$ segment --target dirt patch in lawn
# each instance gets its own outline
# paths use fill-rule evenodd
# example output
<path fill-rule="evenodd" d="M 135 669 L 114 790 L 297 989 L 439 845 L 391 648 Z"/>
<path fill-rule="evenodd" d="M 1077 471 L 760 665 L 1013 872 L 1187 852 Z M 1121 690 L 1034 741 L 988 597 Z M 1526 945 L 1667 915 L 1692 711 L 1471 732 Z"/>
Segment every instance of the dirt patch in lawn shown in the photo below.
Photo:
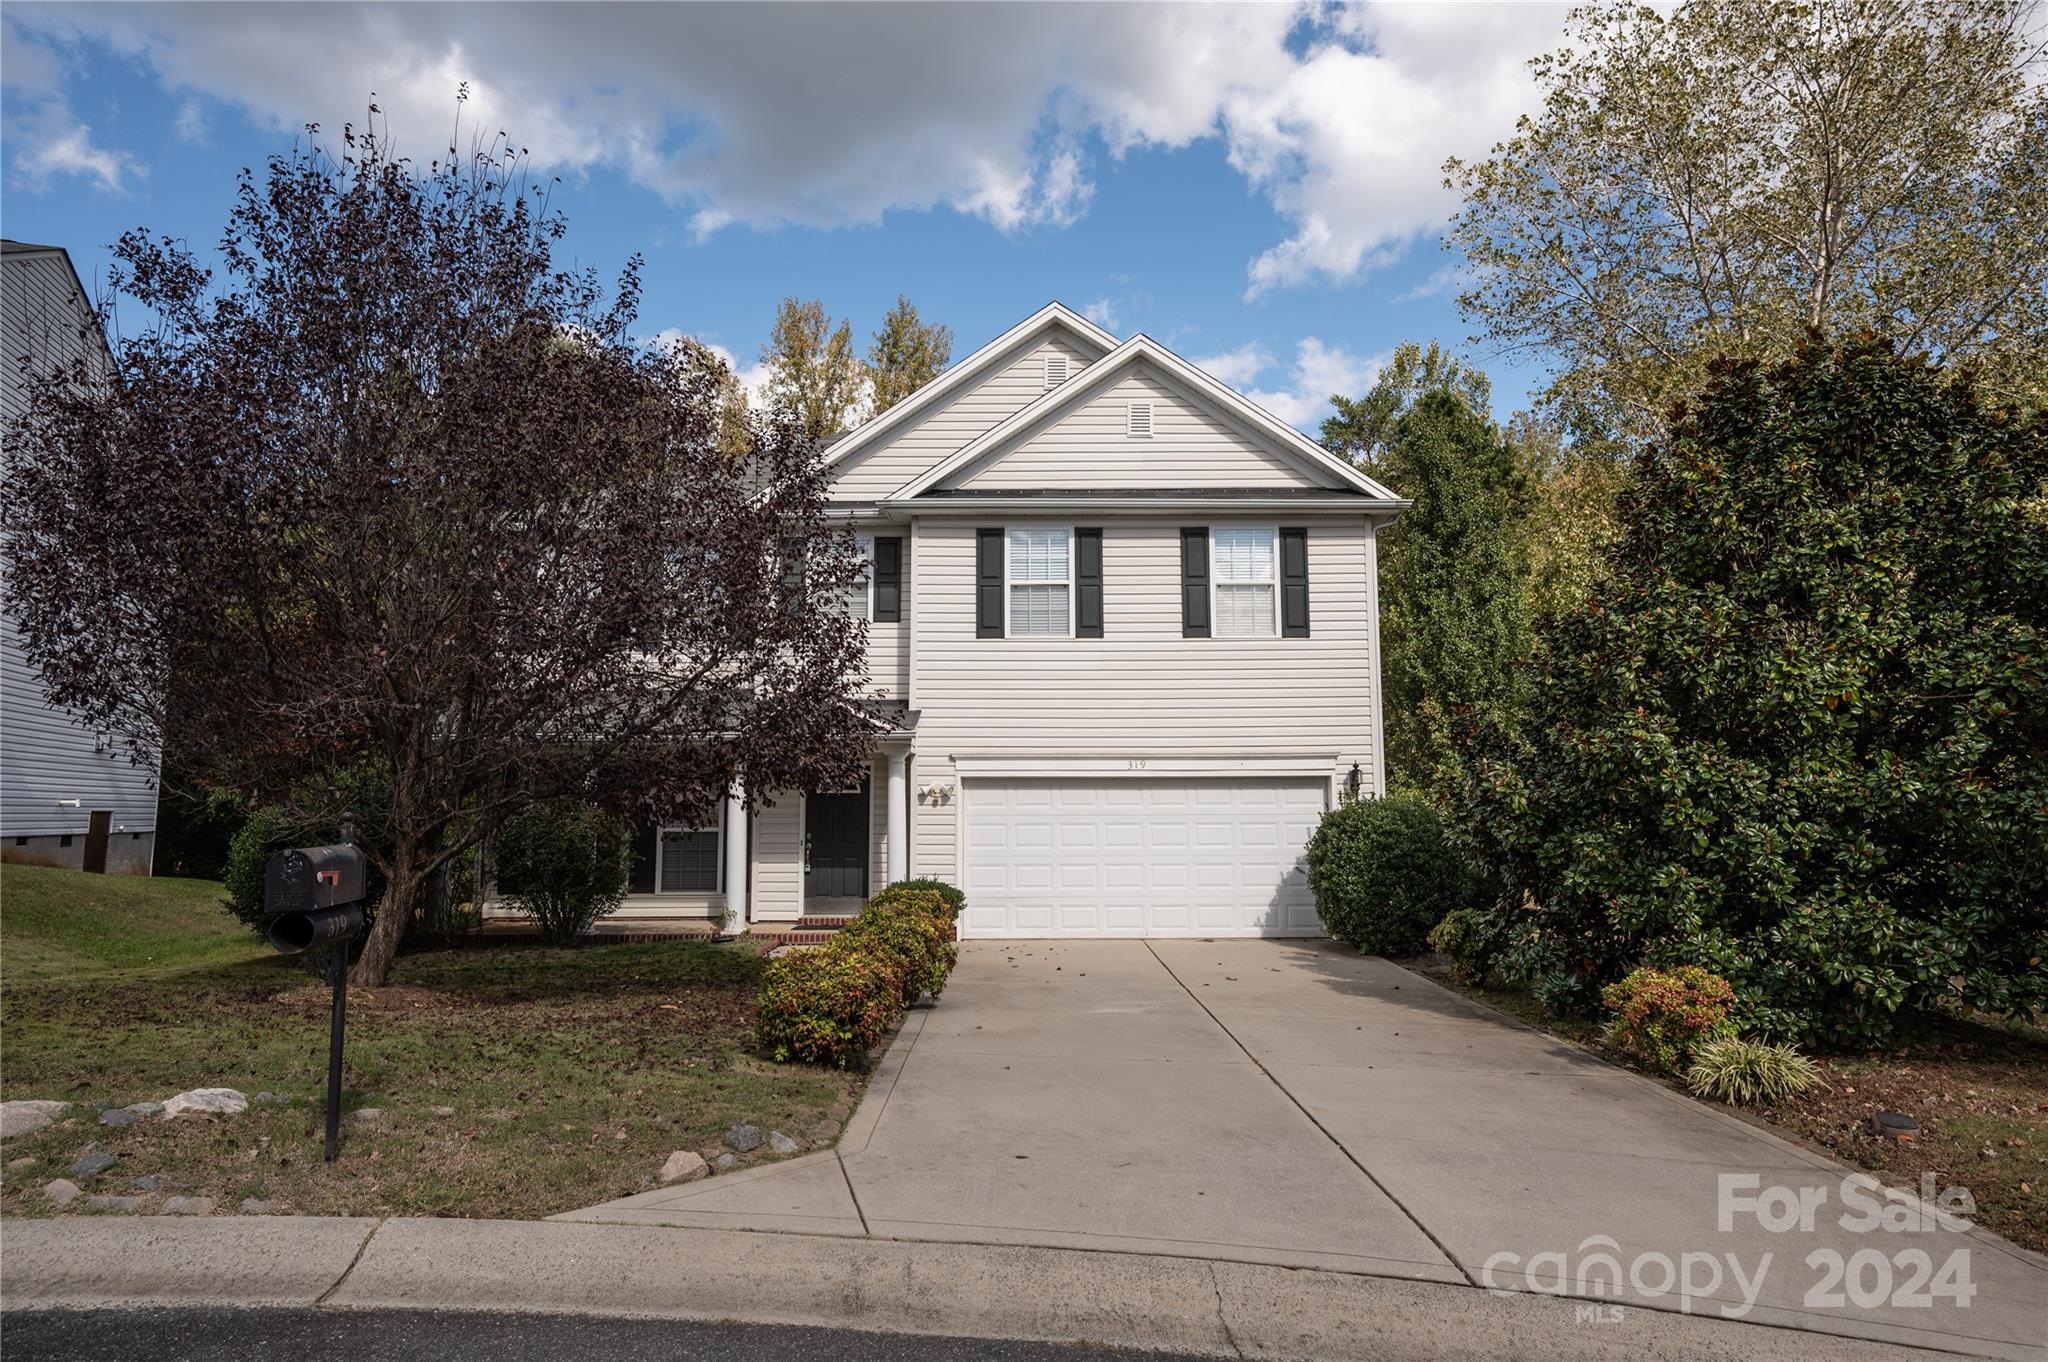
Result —
<path fill-rule="evenodd" d="M 1716 1107 L 1880 1176 L 1887 1183 L 1918 1192 L 1929 1174 L 1937 1191 L 1960 1185 L 1976 1203 L 1975 1222 L 2025 1247 L 2048 1253 L 2048 1038 L 1962 1020 L 1944 1020 L 1910 1043 L 1870 1055 L 1815 1055 L 1827 1083 L 1782 1103 L 1751 1108 Z M 1466 985 L 1455 979 L 1439 956 L 1396 962 L 1535 1027 L 1588 1047 L 1605 1058 L 1685 1093 L 1684 1084 L 1603 1043 L 1598 1026 L 1585 1020 L 1554 1017 L 1526 993 Z M 1921 1129 L 1912 1144 L 1877 1137 L 1871 1116 L 1879 1109 L 1913 1116 Z"/>

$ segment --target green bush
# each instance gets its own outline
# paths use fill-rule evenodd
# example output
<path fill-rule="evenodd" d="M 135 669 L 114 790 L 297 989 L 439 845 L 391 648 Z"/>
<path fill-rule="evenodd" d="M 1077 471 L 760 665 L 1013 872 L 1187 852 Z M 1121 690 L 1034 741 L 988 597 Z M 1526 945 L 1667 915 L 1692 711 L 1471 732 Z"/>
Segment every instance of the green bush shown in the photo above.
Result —
<path fill-rule="evenodd" d="M 1396 796 L 1347 802 L 1324 815 L 1307 848 L 1308 880 L 1325 931 L 1365 953 L 1396 956 L 1419 954 L 1426 948 L 1429 930 L 1453 910 L 1467 906 L 1481 887 L 1468 860 L 1452 843 L 1438 814 L 1417 798 Z"/>
<path fill-rule="evenodd" d="M 955 918 L 964 906 L 965 898 L 964 892 L 948 882 L 930 878 L 920 878 L 894 882 L 886 887 L 878 898 L 900 891 L 933 893 L 943 897 Z"/>
<path fill-rule="evenodd" d="M 493 846 L 497 885 L 510 907 L 532 918 L 547 941 L 563 946 L 588 933 L 595 922 L 619 909 L 631 874 L 627 824 L 613 815 L 582 803 L 562 801 L 531 804 L 505 821 Z"/>
<path fill-rule="evenodd" d="M 1697 966 L 1680 966 L 1669 972 L 1652 967 L 1639 968 L 1603 991 L 1603 1001 L 1615 1014 L 1608 1023 L 1608 1038 L 1624 1050 L 1668 1072 L 1680 1073 L 1694 1046 L 1707 1041 L 1726 1038 L 1734 1033 L 1729 1011 L 1736 995 L 1727 981 Z"/>
<path fill-rule="evenodd" d="M 1502 948 L 1499 932 L 1492 919 L 1476 908 L 1458 908 L 1446 915 L 1428 935 L 1428 945 L 1448 961 L 1454 977 L 1462 983 L 1480 985 L 1487 983 L 1492 976 L 1495 962 Z"/>
<path fill-rule="evenodd" d="M 1685 1076 L 1689 1089 L 1696 1094 L 1735 1105 L 1777 1102 L 1820 1083 L 1820 1073 L 1812 1061 L 1789 1045 L 1726 1037 L 1700 1043 L 1694 1049 Z"/>
<path fill-rule="evenodd" d="M 924 993 L 939 995 L 957 958 L 953 924 L 954 912 L 947 900 L 936 892 L 892 887 L 873 899 L 852 922 L 838 932 L 835 942 L 848 941 L 890 951 L 905 963 L 904 1005 L 915 1004 Z"/>
<path fill-rule="evenodd" d="M 1489 912 L 1513 930 L 1508 971 L 1568 1005 L 1645 961 L 1697 964 L 1733 982 L 1742 1029 L 1771 1038 L 1860 1047 L 1886 1044 L 1904 1018 L 1960 1007 L 2016 1018 L 2048 1007 L 2048 607 L 2048 414 L 1986 410 L 1961 378 L 1870 344 L 1812 345 L 1786 364 L 1717 363 L 1707 390 L 1666 441 L 1637 458 L 1595 593 L 1544 629 L 1526 668 L 1527 715 L 1519 726 L 1471 723 L 1458 821 L 1485 866 L 1512 890 Z"/>
<path fill-rule="evenodd" d="M 794 950 L 770 964 L 764 974 L 758 1002 L 757 1035 L 762 1049 L 776 1061 L 820 1064 L 845 1069 L 858 1069 L 903 1011 L 908 968 L 903 958 L 889 949 L 837 939 L 821 947 Z"/>

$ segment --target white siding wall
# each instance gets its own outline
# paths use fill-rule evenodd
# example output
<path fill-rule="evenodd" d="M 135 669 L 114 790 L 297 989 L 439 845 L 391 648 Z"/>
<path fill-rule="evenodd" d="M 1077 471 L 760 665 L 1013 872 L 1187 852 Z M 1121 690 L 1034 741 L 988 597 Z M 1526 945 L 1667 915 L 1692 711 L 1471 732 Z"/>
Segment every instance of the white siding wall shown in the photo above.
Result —
<path fill-rule="evenodd" d="M 0 840 L 0 853 L 13 848 L 13 837 L 75 834 L 74 857 L 93 810 L 111 810 L 115 843 L 136 832 L 154 833 L 156 811 L 154 770 L 133 765 L 123 751 L 96 751 L 96 736 L 44 701 L 40 679 L 24 656 L 14 624 L 0 608 Z M 79 352 L 84 302 L 77 294 L 70 268 L 59 252 L 33 252 L 0 256 L 0 335 L 5 337 L 5 359 L 0 364 L 0 415 L 9 449 L 13 447 L 13 426 L 26 407 L 14 357 L 27 352 L 47 362 L 66 362 Z M 9 586 L 0 582 L 0 603 L 8 598 Z M 110 845 L 110 868 L 121 848 Z M 59 807 L 71 799 L 77 807 Z"/>
<path fill-rule="evenodd" d="M 954 757 L 1010 756 L 1132 759 L 1331 755 L 1331 774 L 1340 779 L 1358 763 L 1367 789 L 1376 788 L 1374 631 L 1371 618 L 1372 532 L 1364 518 L 1296 515 L 1286 523 L 1308 525 L 1312 637 L 1305 639 L 1183 639 L 1179 584 L 1180 528 L 1184 523 L 1276 525 L 1278 520 L 1097 518 L 1104 528 L 1104 639 L 977 639 L 974 634 L 974 523 L 927 520 L 919 523 L 912 581 L 919 606 L 912 659 L 911 696 L 920 713 L 915 786 L 955 785 Z M 951 803 L 920 802 L 913 805 L 912 874 L 957 877 L 957 794 Z"/>
<path fill-rule="evenodd" d="M 1044 393 L 1043 353 L 1052 348 L 1069 353 L 1070 379 L 1099 353 L 1093 344 L 1056 327 L 1033 346 L 919 419 L 914 425 L 851 457 L 834 482 L 833 498 L 840 501 L 871 501 L 884 497 L 955 452 Z"/>
<path fill-rule="evenodd" d="M 1193 400 L 1178 383 L 1149 363 L 1140 363 L 1072 411 L 1009 449 L 992 454 L 947 481 L 948 486 L 979 490 L 1016 489 L 1119 488 L 1146 486 L 1251 488 L 1335 485 L 1332 477 L 1313 477 L 1300 464 L 1272 452 Z M 1135 440 L 1126 435 L 1127 407 L 1134 399 L 1153 403 L 1153 437 Z"/>
<path fill-rule="evenodd" d="M 912 608 L 907 575 L 899 623 L 868 623 L 868 685 L 885 698 L 900 699 L 906 697 L 909 680 L 909 618 Z M 902 531 L 907 555 L 909 542 L 908 531 Z"/>

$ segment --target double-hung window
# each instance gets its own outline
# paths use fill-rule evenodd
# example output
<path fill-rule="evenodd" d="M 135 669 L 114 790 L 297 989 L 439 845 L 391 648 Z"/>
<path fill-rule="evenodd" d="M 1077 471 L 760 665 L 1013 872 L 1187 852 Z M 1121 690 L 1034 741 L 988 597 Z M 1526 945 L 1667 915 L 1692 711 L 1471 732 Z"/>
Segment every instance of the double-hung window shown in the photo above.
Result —
<path fill-rule="evenodd" d="M 666 826 L 660 829 L 657 844 L 654 892 L 662 894 L 697 892 L 718 892 L 720 876 L 720 827 L 694 828 Z"/>
<path fill-rule="evenodd" d="M 1278 634 L 1275 531 L 1264 528 L 1231 528 L 1212 531 L 1212 576 L 1214 637 L 1274 637 Z"/>
<path fill-rule="evenodd" d="M 1039 636 L 1070 636 L 1073 631 L 1073 563 L 1071 531 L 1065 527 L 1011 527 L 1007 534 L 1006 588 L 1007 634 L 1012 637 Z"/>

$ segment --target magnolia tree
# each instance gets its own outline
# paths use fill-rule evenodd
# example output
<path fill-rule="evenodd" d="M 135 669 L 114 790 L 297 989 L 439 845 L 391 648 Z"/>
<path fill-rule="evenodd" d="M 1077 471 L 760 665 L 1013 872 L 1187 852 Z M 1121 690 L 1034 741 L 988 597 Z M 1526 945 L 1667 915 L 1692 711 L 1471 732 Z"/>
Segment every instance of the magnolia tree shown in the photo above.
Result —
<path fill-rule="evenodd" d="M 551 260 L 564 226 L 501 140 L 419 166 L 397 158 L 374 123 L 369 133 L 344 132 L 338 157 L 311 146 L 244 175 L 221 245 L 222 280 L 175 243 L 131 232 L 115 247 L 114 289 L 150 314 L 149 328 L 117 342 L 114 381 L 29 363 L 30 409 L 10 442 L 4 550 L 22 634 L 53 700 L 145 749 L 168 730 L 214 782 L 309 822 L 332 820 L 366 786 L 387 797 L 367 852 L 387 879 L 386 899 L 353 981 L 382 983 L 425 880 L 534 800 L 580 797 L 637 819 L 705 823 L 736 780 L 749 794 L 854 781 L 872 725 L 860 701 L 864 627 L 841 604 L 861 568 L 847 536 L 825 529 L 825 480 L 816 454 L 787 413 L 749 417 L 743 448 L 731 441 L 719 377 L 698 355 L 636 346 L 637 257 L 612 292 Z"/>

